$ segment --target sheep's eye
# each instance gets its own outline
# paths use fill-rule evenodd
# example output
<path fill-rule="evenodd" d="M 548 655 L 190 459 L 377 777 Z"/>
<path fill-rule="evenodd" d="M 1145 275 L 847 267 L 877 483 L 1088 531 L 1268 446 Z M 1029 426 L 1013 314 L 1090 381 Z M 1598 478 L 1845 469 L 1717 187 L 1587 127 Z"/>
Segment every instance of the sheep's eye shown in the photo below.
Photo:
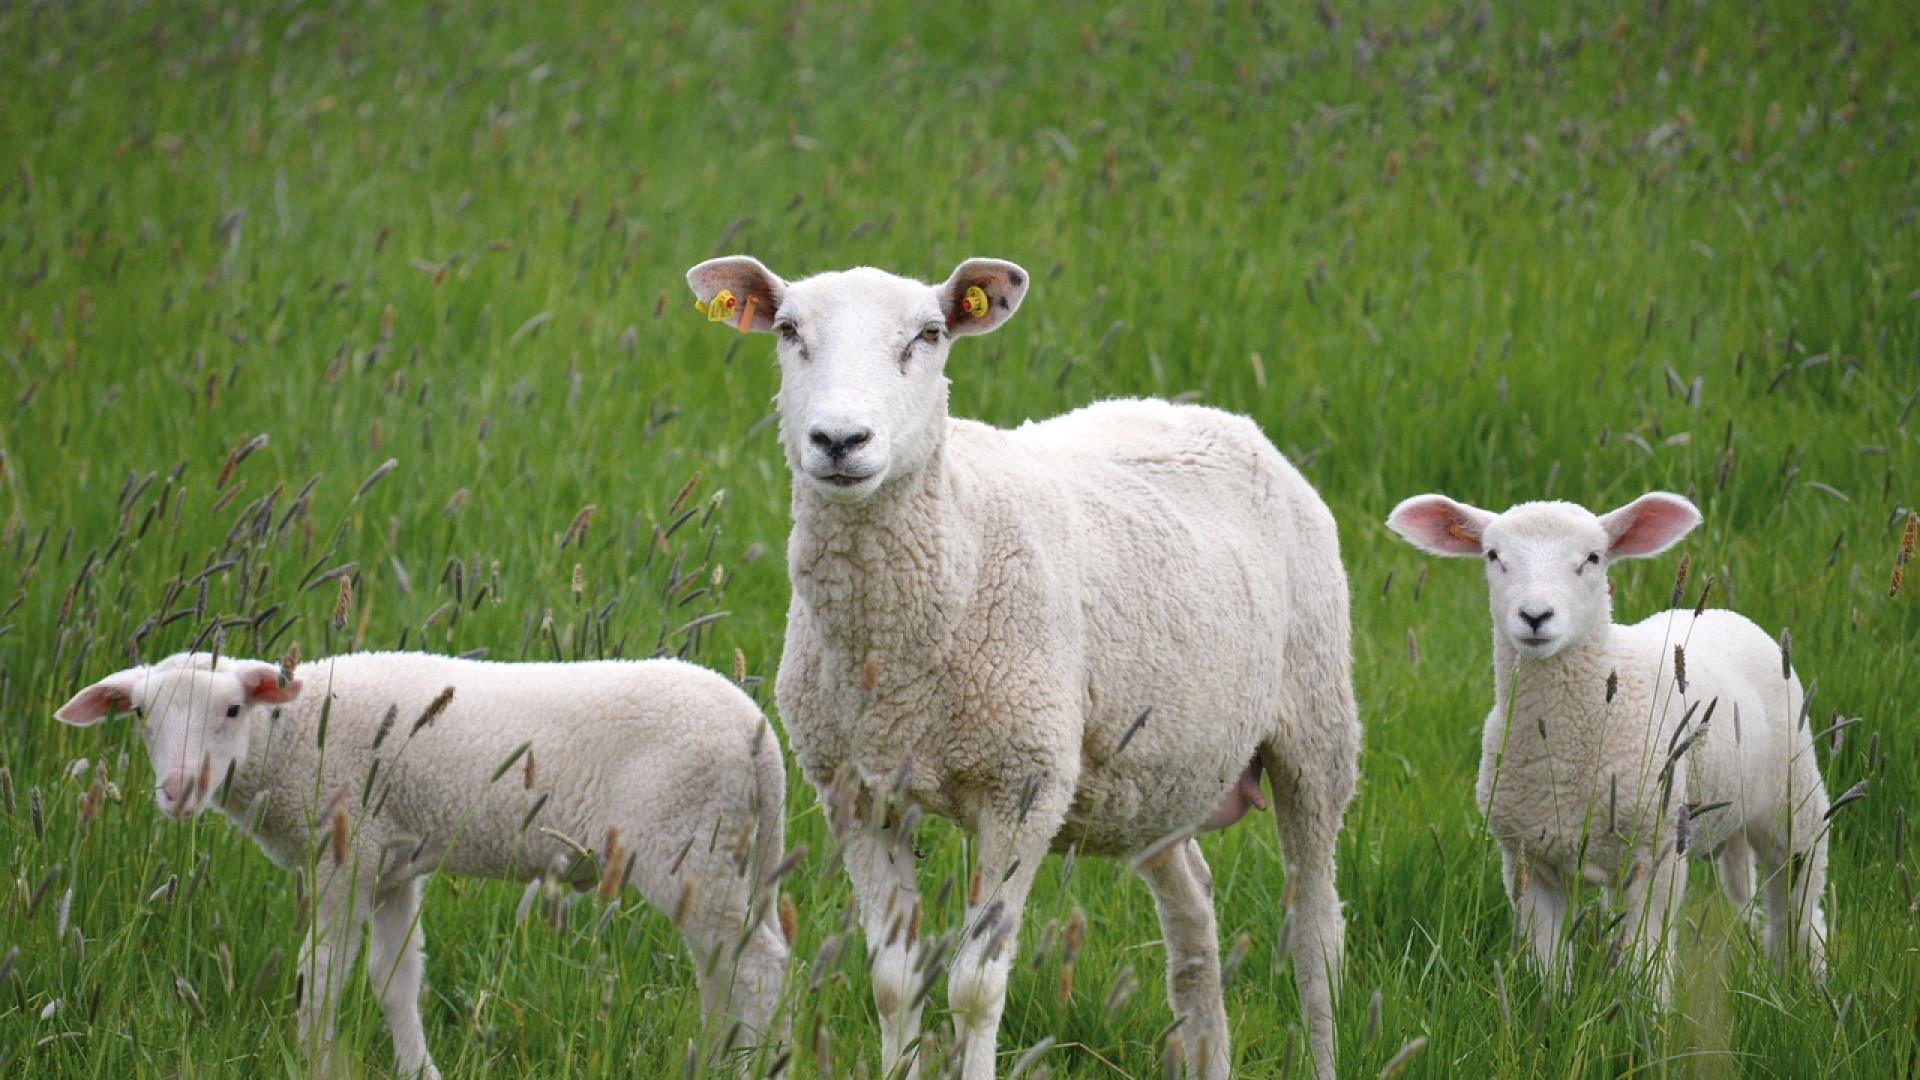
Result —
<path fill-rule="evenodd" d="M 238 717 L 241 710 L 240 704 L 233 704 L 228 707 L 224 715 L 229 719 Z"/>
<path fill-rule="evenodd" d="M 1486 558 L 1489 563 L 1499 563 L 1499 555 L 1497 549 L 1489 549 L 1486 553 Z"/>
<path fill-rule="evenodd" d="M 784 320 L 775 325 L 775 329 L 783 341 L 790 342 L 798 341 L 797 326 L 791 321 Z"/>
<path fill-rule="evenodd" d="M 937 344 L 941 338 L 942 330 L 938 324 L 930 324 L 921 331 L 919 336 L 920 340 L 929 344 Z"/>
<path fill-rule="evenodd" d="M 1601 556 L 1596 552 L 1592 552 L 1587 555 L 1585 562 L 1588 565 L 1599 565 L 1601 562 Z"/>

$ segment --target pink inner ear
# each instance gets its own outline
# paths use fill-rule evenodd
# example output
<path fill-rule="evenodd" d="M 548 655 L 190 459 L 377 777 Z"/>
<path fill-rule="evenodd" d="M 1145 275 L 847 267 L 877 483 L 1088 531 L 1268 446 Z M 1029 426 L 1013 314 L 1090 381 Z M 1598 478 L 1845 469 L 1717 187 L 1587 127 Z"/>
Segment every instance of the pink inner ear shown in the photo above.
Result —
<path fill-rule="evenodd" d="M 130 695 L 120 688 L 101 684 L 97 684 L 82 691 L 56 712 L 56 718 L 71 725 L 84 726 L 96 723 L 115 712 L 129 712 L 132 705 Z"/>
<path fill-rule="evenodd" d="M 1648 495 L 1605 517 L 1602 522 L 1614 539 L 1608 553 L 1614 558 L 1646 557 L 1664 551 L 1688 533 L 1701 519 L 1699 512 L 1688 502 L 1676 496 Z"/>
<path fill-rule="evenodd" d="M 1480 553 L 1482 524 L 1471 515 L 1466 507 L 1438 495 L 1418 497 L 1407 500 L 1394 510 L 1388 520 L 1389 527 L 1418 546 L 1438 554 L 1466 556 L 1476 556 Z"/>
<path fill-rule="evenodd" d="M 250 667 L 240 673 L 240 680 L 251 701 L 278 704 L 293 700 L 300 693 L 301 683 L 296 679 L 289 679 L 284 685 L 280 682 L 279 669 L 271 665 L 262 664 L 256 667 Z"/>

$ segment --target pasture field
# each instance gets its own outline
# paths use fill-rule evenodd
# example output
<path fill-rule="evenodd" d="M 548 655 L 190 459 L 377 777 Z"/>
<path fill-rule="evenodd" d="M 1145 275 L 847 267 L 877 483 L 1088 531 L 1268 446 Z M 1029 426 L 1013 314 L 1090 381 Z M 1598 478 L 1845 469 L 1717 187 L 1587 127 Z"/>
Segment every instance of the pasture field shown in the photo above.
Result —
<path fill-rule="evenodd" d="M 51 712 L 86 682 L 197 643 L 271 658 L 396 645 L 509 659 L 683 653 L 743 679 L 770 708 L 786 603 L 787 474 L 772 422 L 772 339 L 741 337 L 696 315 L 681 274 L 708 255 L 748 251 L 789 277 L 866 262 L 935 280 L 971 254 L 1015 259 L 1036 279 L 1020 316 L 993 336 L 959 343 L 949 365 L 955 412 L 1009 425 L 1112 395 L 1178 395 L 1250 413 L 1322 491 L 1342 525 L 1367 744 L 1339 854 L 1350 931 L 1338 1044 L 1344 1077 L 1908 1077 L 1920 1075 L 1920 860 L 1910 818 L 1920 809 L 1920 581 L 1895 577 L 1920 485 L 1920 40 L 1902 3 L 1259 3 L 1219 0 L 1114 3 L 399 3 L 83 2 L 0 4 L 0 1077 L 284 1077 L 304 1072 L 293 1020 L 304 889 L 215 814 L 179 826 L 158 814 L 144 751 L 131 725 L 67 730 Z M 1819 742 L 1833 814 L 1830 977 L 1774 972 L 1704 866 L 1695 870 L 1676 1009 L 1652 1009 L 1606 961 L 1604 908 L 1582 916 L 1574 991 L 1557 998 L 1512 953 L 1497 856 L 1472 801 L 1480 722 L 1492 698 L 1484 585 L 1474 567 L 1425 561 L 1381 524 L 1400 497 L 1435 489 L 1491 508 L 1545 496 L 1610 508 L 1654 487 L 1692 495 L 1707 521 L 1675 554 L 1614 570 L 1617 615 L 1633 619 L 1667 604 L 1684 554 L 1686 585 L 1790 635 Z M 559 890 L 438 878 L 427 889 L 428 1039 L 449 1077 L 676 1077 L 704 1073 L 690 963 L 665 916 Z M 1151 898 L 1122 865 L 1054 860 L 1035 889 L 1000 1040 L 1006 1072 L 1062 1078 L 1162 1077 L 1173 1052 Z M 790 1058 L 755 1063 L 788 1076 L 878 1077 L 878 1030 L 821 811 L 795 774 L 787 839 L 814 853 L 783 885 L 797 912 Z M 1238 1076 L 1305 1075 L 1292 973 L 1276 959 L 1285 889 L 1273 829 L 1257 818 L 1204 841 L 1216 878 Z M 921 833 L 929 928 L 952 927 L 969 865 L 962 835 L 937 823 Z M 375 994 L 356 975 L 340 1019 L 356 1076 L 392 1073 Z M 951 1036 L 936 987 L 925 1051 L 936 1064 Z M 1085 919 L 1084 945 L 1068 957 L 1062 927 Z"/>

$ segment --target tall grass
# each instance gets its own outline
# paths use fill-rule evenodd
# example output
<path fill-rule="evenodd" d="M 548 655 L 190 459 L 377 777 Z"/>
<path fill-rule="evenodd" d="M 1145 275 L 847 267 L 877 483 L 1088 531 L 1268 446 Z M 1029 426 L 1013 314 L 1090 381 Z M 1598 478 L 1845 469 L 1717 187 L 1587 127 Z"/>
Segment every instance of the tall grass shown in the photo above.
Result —
<path fill-rule="evenodd" d="M 100 673 L 220 635 L 231 652 L 406 646 L 506 658 L 675 652 L 764 680 L 779 663 L 786 472 L 769 425 L 774 378 L 764 338 L 717 347 L 679 275 L 708 254 L 750 250 L 788 276 L 864 262 L 936 278 L 973 253 L 1017 259 L 1036 279 L 1019 320 L 953 356 L 954 411 L 1008 424 L 1114 394 L 1186 395 L 1253 414 L 1335 508 L 1351 576 L 1367 753 L 1340 854 L 1351 933 L 1339 1052 L 1347 1075 L 1889 1077 L 1920 1061 L 1920 954 L 1908 820 L 1920 777 L 1907 724 L 1920 689 L 1913 585 L 1888 594 L 1913 494 L 1920 374 L 1913 20 L 1897 5 L 1257 5 L 1252 3 L 680 6 L 24 3 L 0 8 L 0 415 L 0 955 L 0 1075 L 94 1077 L 294 1074 L 295 885 L 225 824 L 160 821 L 131 730 L 60 730 L 51 709 Z M 1821 749 L 1829 789 L 1869 786 L 1834 818 L 1829 981 L 1772 972 L 1742 922 L 1697 886 L 1676 1011 L 1638 1006 L 1594 935 L 1572 995 L 1554 1000 L 1512 955 L 1496 857 L 1471 801 L 1478 724 L 1489 703 L 1484 598 L 1473 574 L 1425 565 L 1378 524 L 1400 496 L 1436 488 L 1487 506 L 1547 495 L 1611 507 L 1652 486 L 1690 493 L 1708 519 L 1685 548 L 1721 602 L 1790 634 L 1816 719 L 1862 718 Z M 660 915 L 517 921 L 515 888 L 441 879 L 428 888 L 429 1040 L 451 1076 L 681 1076 L 699 1022 L 688 959 Z M 1053 1076 L 1157 1075 L 1169 1022 L 1150 900 L 1118 867 L 1089 861 L 1042 871 L 1001 1037 L 1008 1071 L 1029 1046 Z M 1241 1073 L 1300 1075 L 1298 1008 L 1277 948 L 1285 882 L 1264 828 L 1208 838 L 1224 940 L 1247 942 L 1228 1000 Z M 791 1075 L 874 1075 L 878 1040 L 841 876 L 815 859 L 785 883 L 799 913 Z M 342 1036 L 367 1076 L 391 1067 L 372 993 L 348 992 Z M 1665 603 L 1671 565 L 1616 570 L 1622 619 Z M 923 829 L 924 878 L 967 880 L 964 841 L 941 825 Z M 822 851 L 827 825 L 796 776 L 788 840 Z M 696 472 L 698 517 L 668 538 L 676 495 Z"/>

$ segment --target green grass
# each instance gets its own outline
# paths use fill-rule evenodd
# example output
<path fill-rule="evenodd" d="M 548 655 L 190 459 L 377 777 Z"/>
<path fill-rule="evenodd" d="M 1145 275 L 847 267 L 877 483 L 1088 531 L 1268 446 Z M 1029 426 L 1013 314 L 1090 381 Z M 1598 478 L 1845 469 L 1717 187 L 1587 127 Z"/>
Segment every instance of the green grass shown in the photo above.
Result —
<path fill-rule="evenodd" d="M 408 646 L 514 658 L 678 651 L 771 685 L 785 608 L 786 473 L 770 420 L 771 345 L 710 329 L 693 311 L 680 274 L 707 255 L 747 250 L 789 277 L 863 262 L 936 279 L 969 254 L 1014 258 L 1036 277 L 1021 317 L 952 357 L 955 412 L 1010 424 L 1116 394 L 1186 395 L 1252 414 L 1318 485 L 1340 521 L 1355 602 L 1356 672 L 1368 742 L 1340 853 L 1351 950 L 1339 1012 L 1342 1074 L 1372 1077 L 1417 1038 L 1403 1077 L 1903 1077 L 1920 1065 L 1920 943 L 1907 819 L 1920 783 L 1910 721 L 1920 690 L 1918 582 L 1888 595 L 1920 458 L 1920 242 L 1916 242 L 1920 45 L 1901 4 L 1349 5 L 1330 26 L 1308 5 L 745 4 L 617 5 L 17 4 L 0 7 L 0 652 L 0 948 L 19 950 L 0 983 L 0 1075 L 50 1077 L 297 1075 L 293 965 L 302 910 L 295 883 L 221 820 L 162 821 L 131 729 L 64 730 L 50 712 L 81 684 L 220 633 L 231 652 Z M 1610 507 L 1654 486 L 1689 493 L 1707 522 L 1682 548 L 1718 599 L 1791 636 L 1816 719 L 1861 718 L 1822 759 L 1830 792 L 1869 782 L 1833 824 L 1830 979 L 1774 974 L 1699 867 L 1675 1013 L 1640 1006 L 1585 922 L 1575 993 L 1555 1001 L 1512 955 L 1496 856 L 1471 801 L 1479 723 L 1491 701 L 1484 589 L 1471 568 L 1427 563 L 1380 526 L 1398 498 L 1434 489 L 1490 507 L 1547 495 Z M 579 902 L 517 921 L 518 886 L 438 879 L 428 888 L 429 1040 L 449 1076 L 681 1076 L 698 1021 L 688 961 L 663 916 Z M 1007 1061 L 1046 1037 L 1054 1077 L 1159 1076 L 1168 1016 L 1150 898 L 1120 867 L 1090 861 L 1042 871 L 1000 1040 Z M 1247 825 L 1208 839 L 1224 940 L 1249 946 L 1228 996 L 1241 1075 L 1303 1075 L 1297 1002 L 1277 945 L 1284 887 L 1271 830 Z M 876 1075 L 878 1038 L 857 945 L 817 963 L 847 904 L 842 876 L 815 857 L 787 885 L 799 913 L 792 1075 Z M 357 979 L 344 1000 L 343 1037 L 365 1076 L 386 1075 L 392 1059 L 371 992 Z M 1623 618 L 1666 604 L 1677 559 L 1616 571 Z M 940 824 L 925 829 L 923 883 L 965 879 L 965 841 Z M 824 821 L 796 775 L 788 841 L 824 848 Z M 1070 996 L 1047 924 L 1088 916 Z M 657 543 L 685 483 L 702 518 Z"/>

